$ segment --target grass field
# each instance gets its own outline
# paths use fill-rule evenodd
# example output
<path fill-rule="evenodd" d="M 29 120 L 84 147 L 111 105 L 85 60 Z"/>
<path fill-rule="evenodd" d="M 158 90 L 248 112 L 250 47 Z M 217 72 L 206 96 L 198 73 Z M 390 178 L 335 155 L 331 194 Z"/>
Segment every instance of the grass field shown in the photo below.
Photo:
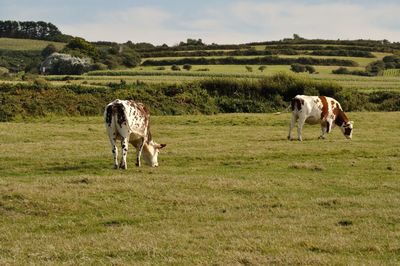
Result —
<path fill-rule="evenodd" d="M 258 65 L 252 67 L 254 72 L 248 72 L 244 66 L 240 65 L 200 65 L 198 66 L 193 66 L 192 70 L 172 71 L 167 67 L 165 71 L 160 71 L 155 67 L 138 67 L 128 70 L 121 70 L 106 71 L 111 75 L 89 75 L 75 76 L 82 79 L 69 81 L 71 83 L 75 83 L 80 84 L 84 83 L 91 84 L 100 84 L 104 85 L 110 82 L 118 82 L 122 79 L 129 83 L 135 83 L 138 81 L 152 83 L 175 83 L 188 82 L 200 79 L 217 77 L 236 78 L 260 78 L 264 76 L 268 76 L 283 72 L 294 74 L 290 70 L 290 66 L 281 65 L 273 66 L 268 65 L 263 72 L 258 70 Z M 309 77 L 316 80 L 326 81 L 330 80 L 339 83 L 342 87 L 368 92 L 379 90 L 400 90 L 400 76 L 388 76 L 366 77 L 351 75 L 338 75 L 332 74 L 332 70 L 338 68 L 334 66 L 316 66 L 315 68 L 318 74 L 307 74 L 309 73 L 295 74 Z M 63 81 L 53 81 L 61 78 L 58 76 L 47 76 L 52 83 L 61 85 L 66 83 Z M 198 69 L 205 69 L 206 67 L 210 71 L 198 71 Z M 361 69 L 359 68 L 348 68 L 352 70 Z"/>
<path fill-rule="evenodd" d="M 61 50 L 65 45 L 65 43 L 47 41 L 37 40 L 24 39 L 4 38 L 0 38 L 0 49 L 3 50 L 26 51 L 24 50 L 43 50 L 47 45 L 52 44 L 59 50 Z"/>
<path fill-rule="evenodd" d="M 346 140 L 336 127 L 325 141 L 317 140 L 319 126 L 306 126 L 303 132 L 304 142 L 286 141 L 289 114 L 232 114 L 209 116 L 152 117 L 152 130 L 155 140 L 169 144 L 160 155 L 158 168 L 134 167 L 133 149 L 129 151 L 128 170 L 113 170 L 111 151 L 101 118 L 49 118 L 23 123 L 0 123 L 0 265 L 47 264 L 190 265 L 251 265 L 255 264 L 302 265 L 398 265 L 400 261 L 400 184 L 398 180 L 400 174 L 399 113 L 349 113 L 349 117 L 356 122 L 352 141 Z"/>

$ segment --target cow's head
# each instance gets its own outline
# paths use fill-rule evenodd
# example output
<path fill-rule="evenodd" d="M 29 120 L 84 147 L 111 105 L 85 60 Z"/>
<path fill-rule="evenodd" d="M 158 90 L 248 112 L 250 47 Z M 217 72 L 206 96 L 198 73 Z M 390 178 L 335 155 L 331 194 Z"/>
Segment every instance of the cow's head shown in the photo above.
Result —
<path fill-rule="evenodd" d="M 164 148 L 167 145 L 165 144 L 159 144 L 153 141 L 153 140 L 148 143 L 145 143 L 143 147 L 143 157 L 146 163 L 147 164 L 152 167 L 158 167 L 158 156 L 160 149 Z"/>
<path fill-rule="evenodd" d="M 342 132 L 347 139 L 351 139 L 352 138 L 353 128 L 353 121 L 349 121 L 347 122 L 343 122 L 343 123 L 340 127 Z"/>

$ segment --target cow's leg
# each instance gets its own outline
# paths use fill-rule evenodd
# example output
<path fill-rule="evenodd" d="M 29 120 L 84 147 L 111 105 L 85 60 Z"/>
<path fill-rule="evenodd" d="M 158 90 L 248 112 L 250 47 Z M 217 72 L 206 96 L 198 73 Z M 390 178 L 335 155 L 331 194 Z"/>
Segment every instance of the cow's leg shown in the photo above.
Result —
<path fill-rule="evenodd" d="M 298 120 L 298 125 L 297 129 L 298 139 L 300 141 L 302 141 L 302 133 L 301 135 L 303 125 L 304 125 L 306 119 L 300 116 Z"/>
<path fill-rule="evenodd" d="M 109 137 L 110 143 L 112 148 L 112 152 L 114 161 L 114 168 L 117 169 L 118 167 L 118 149 L 116 143 L 116 131 L 114 130 L 110 127 L 108 127 L 107 130 Z"/>
<path fill-rule="evenodd" d="M 296 116 L 293 112 L 291 119 L 289 130 L 288 135 L 288 139 L 291 140 L 292 140 L 292 136 L 291 133 L 296 121 Z"/>
<path fill-rule="evenodd" d="M 143 149 L 144 143 L 144 141 L 145 143 L 144 138 L 140 138 L 139 144 L 137 148 L 136 164 L 137 167 L 140 167 L 140 162 L 141 154 Z"/>
<path fill-rule="evenodd" d="M 326 137 L 326 135 L 328 132 L 329 134 L 332 128 L 332 125 L 333 121 L 329 120 L 327 120 L 326 123 L 321 124 L 321 136 L 318 138 L 323 139 L 327 138 Z"/>
<path fill-rule="evenodd" d="M 321 136 L 320 134 L 319 139 L 324 139 L 326 138 L 325 134 L 327 133 L 327 126 L 325 124 L 321 124 Z"/>
<path fill-rule="evenodd" d="M 127 169 L 127 157 L 129 138 L 122 138 L 121 142 L 122 150 L 122 155 L 120 167 L 123 169 Z"/>

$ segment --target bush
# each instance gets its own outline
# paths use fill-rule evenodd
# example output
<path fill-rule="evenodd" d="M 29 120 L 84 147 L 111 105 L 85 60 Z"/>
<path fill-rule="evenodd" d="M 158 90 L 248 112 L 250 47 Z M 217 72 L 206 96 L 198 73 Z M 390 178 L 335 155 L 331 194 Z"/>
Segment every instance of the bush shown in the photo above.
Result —
<path fill-rule="evenodd" d="M 346 90 L 342 90 L 341 86 L 333 82 L 318 82 L 309 78 L 282 73 L 272 76 L 268 76 L 258 80 L 250 80 L 223 78 L 202 80 L 194 82 L 171 85 L 159 84 L 128 84 L 123 80 L 115 83 L 111 83 L 106 87 L 88 87 L 80 85 L 68 85 L 60 87 L 55 87 L 41 79 L 37 79 L 27 84 L 0 83 L 0 121 L 10 121 L 22 118 L 41 116 L 45 116 L 49 114 L 62 115 L 102 115 L 105 105 L 116 98 L 123 99 L 132 99 L 142 102 L 150 107 L 153 114 L 163 115 L 190 114 L 211 114 L 221 112 L 267 112 L 285 109 L 292 98 L 298 94 L 319 95 L 331 96 L 338 100 L 345 111 L 358 111 L 362 110 L 375 111 L 400 111 L 400 92 L 376 92 L 369 94 Z"/>
<path fill-rule="evenodd" d="M 306 71 L 310 73 L 311 74 L 316 72 L 315 68 L 314 67 L 310 65 L 306 65 L 305 67 Z"/>
<path fill-rule="evenodd" d="M 171 66 L 171 70 L 176 71 L 180 71 L 181 70 L 180 67 L 174 64 L 174 65 Z"/>
<path fill-rule="evenodd" d="M 184 64 L 183 66 L 183 70 L 184 69 L 188 71 L 190 71 L 192 67 L 190 64 Z"/>
<path fill-rule="evenodd" d="M 332 73 L 335 74 L 349 74 L 351 73 L 347 68 L 343 67 L 339 67 L 338 69 L 334 70 L 332 70 Z"/>

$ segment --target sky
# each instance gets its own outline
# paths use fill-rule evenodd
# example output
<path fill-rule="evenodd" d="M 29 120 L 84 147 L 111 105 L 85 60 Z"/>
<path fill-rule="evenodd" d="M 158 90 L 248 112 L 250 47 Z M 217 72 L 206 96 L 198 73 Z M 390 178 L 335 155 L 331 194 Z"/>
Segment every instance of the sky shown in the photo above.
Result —
<path fill-rule="evenodd" d="M 386 39 L 392 42 L 400 42 L 400 0 L 292 0 L 230 0 L 201 0 L 195 1 L 185 0 L 48 0 L 0 0 L 0 20 L 33 21 L 44 21 L 53 23 L 65 34 L 82 37 L 89 41 L 142 42 L 147 42 L 157 45 L 165 44 L 174 45 L 189 38 L 194 39 L 202 39 L 203 43 L 234 44 L 278 40 L 285 38 L 291 38 L 295 34 L 308 39 L 338 39 L 345 40 L 364 39 L 381 40 Z"/>

